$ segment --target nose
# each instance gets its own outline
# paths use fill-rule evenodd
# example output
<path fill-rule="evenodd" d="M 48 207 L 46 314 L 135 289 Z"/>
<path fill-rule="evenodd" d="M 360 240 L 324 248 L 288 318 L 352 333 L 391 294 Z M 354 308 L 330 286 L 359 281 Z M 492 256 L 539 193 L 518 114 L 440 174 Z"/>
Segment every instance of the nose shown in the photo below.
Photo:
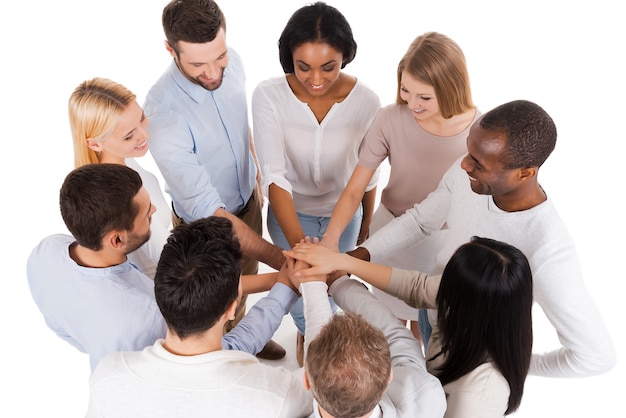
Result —
<path fill-rule="evenodd" d="M 466 171 L 467 172 L 471 172 L 473 169 L 473 165 L 471 160 L 469 156 L 469 154 L 466 154 L 461 161 L 460 165 L 462 169 Z"/>
<path fill-rule="evenodd" d="M 311 73 L 310 80 L 311 78 L 311 83 L 315 85 L 320 85 L 322 81 L 323 77 L 321 71 L 312 70 Z"/>
<path fill-rule="evenodd" d="M 151 207 L 149 216 L 151 217 L 156 211 L 157 210 L 156 205 L 152 204 L 152 201 L 151 203 Z"/>
<path fill-rule="evenodd" d="M 409 108 L 412 109 L 417 109 L 419 106 L 419 99 L 412 95 L 409 97 L 408 104 Z"/>
<path fill-rule="evenodd" d="M 143 141 L 148 139 L 149 138 L 149 134 L 147 130 L 147 124 L 146 122 L 146 126 L 140 126 L 137 131 L 138 133 L 139 142 L 143 142 Z"/>
<path fill-rule="evenodd" d="M 211 80 L 219 78 L 219 74 L 220 70 L 218 65 L 214 65 L 208 64 L 205 68 L 203 72 L 203 75 L 207 78 L 211 79 Z"/>

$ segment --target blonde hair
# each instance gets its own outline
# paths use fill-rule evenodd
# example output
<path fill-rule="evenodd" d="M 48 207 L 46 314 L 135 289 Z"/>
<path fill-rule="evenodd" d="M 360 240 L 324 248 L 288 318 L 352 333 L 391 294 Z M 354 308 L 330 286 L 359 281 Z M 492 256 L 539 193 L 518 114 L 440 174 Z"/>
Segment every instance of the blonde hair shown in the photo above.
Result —
<path fill-rule="evenodd" d="M 122 114 L 129 104 L 133 103 L 136 99 L 136 95 L 120 84 L 105 78 L 95 78 L 82 82 L 73 92 L 69 100 L 69 118 L 74 148 L 74 162 L 75 168 L 88 164 L 101 162 L 99 153 L 89 148 L 87 141 L 89 138 L 99 141 L 111 134 L 119 122 Z"/>
<path fill-rule="evenodd" d="M 451 38 L 436 32 L 427 32 L 414 40 L 399 63 L 397 72 L 398 82 L 396 104 L 408 104 L 400 97 L 402 73 L 405 71 L 415 79 L 433 87 L 439 106 L 441 114 L 447 119 L 475 108 L 472 99 L 468 72 L 465 57 L 460 47 Z"/>

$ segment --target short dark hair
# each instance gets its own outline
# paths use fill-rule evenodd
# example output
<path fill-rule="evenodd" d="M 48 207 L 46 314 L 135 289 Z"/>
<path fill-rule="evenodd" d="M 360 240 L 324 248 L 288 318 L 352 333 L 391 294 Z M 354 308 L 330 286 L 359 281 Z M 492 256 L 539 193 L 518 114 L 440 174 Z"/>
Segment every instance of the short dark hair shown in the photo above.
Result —
<path fill-rule="evenodd" d="M 373 410 L 380 400 L 387 388 L 391 372 L 391 356 L 387 339 L 381 330 L 372 325 L 357 313 L 347 312 L 333 315 L 330 321 L 323 327 L 318 335 L 309 345 L 305 362 L 305 368 L 312 392 L 319 405 L 335 417 L 355 418 L 360 417 Z"/>
<path fill-rule="evenodd" d="M 237 299 L 241 269 L 242 253 L 239 242 L 234 234 L 231 221 L 224 217 L 213 216 L 177 226 L 172 232 L 163 248 L 154 279 L 156 301 L 169 329 L 181 339 L 203 332 L 215 325 L 231 303 Z"/>
<path fill-rule="evenodd" d="M 452 256 L 444 269 L 437 297 L 438 317 L 444 362 L 435 372 L 443 385 L 453 381 L 470 372 L 486 361 L 491 361 L 508 382 L 510 390 L 508 405 L 505 415 L 515 411 L 521 403 L 525 380 L 529 369 L 532 350 L 532 320 L 533 290 L 531 269 L 527 258 L 519 249 L 506 243 L 487 238 L 473 237 L 470 242 L 459 247 Z"/>
<path fill-rule="evenodd" d="M 139 209 L 134 200 L 142 186 L 142 180 L 138 173 L 125 165 L 117 164 L 101 163 L 103 164 L 88 164 L 75 169 L 67 175 L 60 189 L 59 203 L 62 217 L 69 231 L 80 245 L 96 252 L 102 248 L 102 240 L 107 233 L 113 230 L 131 231 Z"/>
<path fill-rule="evenodd" d="M 226 21 L 223 13 L 217 4 L 212 0 L 173 0 L 165 6 L 162 15 L 162 23 L 164 31 L 168 44 L 176 53 L 180 52 L 178 48 L 178 41 L 193 43 L 204 43 L 213 41 L 221 28 L 226 28 Z"/>
<path fill-rule="evenodd" d="M 498 106 L 483 115 L 479 121 L 480 127 L 489 131 L 505 133 L 507 140 L 500 160 L 505 169 L 523 168 L 536 166 L 540 167 L 554 150 L 557 137 L 557 131 L 554 121 L 543 108 L 532 102 L 525 100 L 516 100 Z"/>
<path fill-rule="evenodd" d="M 278 42 L 280 63 L 285 73 L 294 73 L 293 51 L 298 47 L 307 42 L 324 42 L 343 54 L 343 60 L 341 65 L 342 69 L 356 57 L 357 45 L 353 37 L 352 29 L 343 14 L 337 9 L 322 2 L 315 2 L 299 9 L 293 13 L 281 34 Z"/>

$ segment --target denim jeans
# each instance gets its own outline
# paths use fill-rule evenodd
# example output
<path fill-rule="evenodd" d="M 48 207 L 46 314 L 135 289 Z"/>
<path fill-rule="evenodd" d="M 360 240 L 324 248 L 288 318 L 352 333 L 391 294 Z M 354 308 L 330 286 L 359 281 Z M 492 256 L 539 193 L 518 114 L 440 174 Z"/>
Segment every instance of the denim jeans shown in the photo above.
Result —
<path fill-rule="evenodd" d="M 427 346 L 429 340 L 432 333 L 432 327 L 429 322 L 428 313 L 427 309 L 420 309 L 418 315 L 418 325 L 420 334 L 423 342 L 424 348 L 425 353 Z"/>

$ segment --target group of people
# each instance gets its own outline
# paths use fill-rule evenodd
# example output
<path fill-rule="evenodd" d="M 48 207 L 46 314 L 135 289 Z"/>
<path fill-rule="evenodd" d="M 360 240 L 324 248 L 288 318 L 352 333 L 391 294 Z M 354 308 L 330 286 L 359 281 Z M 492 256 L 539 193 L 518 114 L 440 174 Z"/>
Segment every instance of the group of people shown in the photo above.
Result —
<path fill-rule="evenodd" d="M 376 92 L 343 69 L 355 58 L 358 46 L 342 12 L 323 2 L 310 3 L 294 11 L 277 41 L 283 75 L 263 81 L 253 91 L 249 119 L 244 67 L 239 54 L 226 43 L 226 18 L 213 0 L 173 0 L 163 9 L 162 22 L 171 64 L 148 92 L 142 108 L 131 91 L 106 77 L 83 81 L 69 97 L 69 116 L 76 162 L 60 188 L 60 210 L 69 233 L 45 237 L 28 258 L 27 273 L 31 293 L 46 322 L 56 334 L 89 356 L 91 368 L 88 417 L 184 415 L 188 416 L 347 417 L 503 417 L 520 407 L 527 374 L 551 377 L 589 376 L 609 371 L 617 361 L 612 341 L 584 285 L 573 241 L 537 176 L 556 144 L 556 124 L 540 106 L 528 100 L 510 101 L 482 114 L 473 102 L 465 57 L 456 42 L 441 33 L 429 32 L 416 37 L 398 63 L 397 103 L 382 106 Z M 533 353 L 532 303 L 538 302 L 557 332 L 561 347 L 546 353 Z M 296 325 L 296 358 L 301 368 L 292 371 L 268 363 L 287 354 L 272 337 L 288 312 Z M 378 205 L 375 198 L 381 164 L 387 159 L 392 170 Z M 166 186 L 136 161 L 150 150 Z M 264 239 L 262 207 L 266 199 L 269 240 Z M 268 292 L 248 309 L 246 295 Z M 276 271 L 259 275 L 259 261 Z"/>

